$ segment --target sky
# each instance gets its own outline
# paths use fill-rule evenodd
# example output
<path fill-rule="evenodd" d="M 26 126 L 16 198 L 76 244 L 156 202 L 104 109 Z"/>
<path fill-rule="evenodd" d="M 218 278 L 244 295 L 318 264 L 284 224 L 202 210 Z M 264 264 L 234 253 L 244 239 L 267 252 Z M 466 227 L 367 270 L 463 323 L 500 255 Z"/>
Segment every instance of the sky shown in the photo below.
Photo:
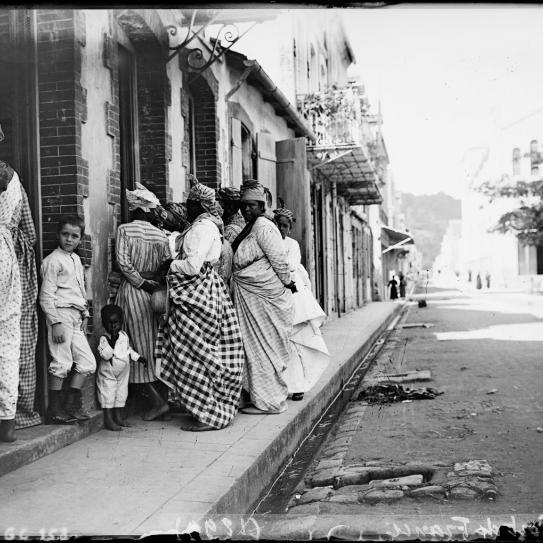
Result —
<path fill-rule="evenodd" d="M 459 198 L 472 178 L 480 181 L 497 178 L 504 173 L 511 173 L 512 147 L 520 147 L 523 153 L 528 151 L 530 140 L 537 139 L 543 143 L 543 9 L 535 6 L 469 5 L 460 6 L 404 5 L 380 9 L 343 9 L 343 19 L 356 59 L 353 73 L 358 73 L 375 112 L 380 99 L 383 118 L 383 131 L 397 190 L 419 194 L 430 194 L 442 191 Z"/>

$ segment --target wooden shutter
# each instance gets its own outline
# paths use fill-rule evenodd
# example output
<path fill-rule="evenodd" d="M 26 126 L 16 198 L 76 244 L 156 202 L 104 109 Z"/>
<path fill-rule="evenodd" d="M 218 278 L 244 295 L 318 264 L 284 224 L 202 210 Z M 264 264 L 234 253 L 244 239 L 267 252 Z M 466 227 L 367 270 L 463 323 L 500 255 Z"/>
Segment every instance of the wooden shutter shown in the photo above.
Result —
<path fill-rule="evenodd" d="M 231 186 L 238 188 L 242 185 L 242 146 L 241 125 L 241 121 L 231 116 Z"/>
<path fill-rule="evenodd" d="M 259 132 L 256 139 L 257 151 L 257 180 L 269 189 L 273 197 L 272 208 L 276 208 L 277 199 L 276 160 L 276 156 L 275 141 L 270 133 Z"/>
<path fill-rule="evenodd" d="M 277 178 L 277 196 L 283 199 L 286 207 L 292 210 L 296 216 L 291 235 L 299 242 L 302 255 L 302 262 L 313 280 L 315 276 L 314 269 L 315 264 L 313 248 L 313 235 L 311 223 L 311 210 L 310 177 L 306 165 L 306 145 L 305 138 L 295 138 L 276 142 Z"/>

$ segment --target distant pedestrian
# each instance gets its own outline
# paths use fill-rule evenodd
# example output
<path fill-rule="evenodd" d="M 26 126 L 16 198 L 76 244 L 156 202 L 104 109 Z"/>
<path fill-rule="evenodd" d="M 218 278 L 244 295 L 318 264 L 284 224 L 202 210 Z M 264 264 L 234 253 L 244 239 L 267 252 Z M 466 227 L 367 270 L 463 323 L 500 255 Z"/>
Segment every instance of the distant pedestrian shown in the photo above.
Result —
<path fill-rule="evenodd" d="M 468 270 L 468 282 L 471 282 L 472 280 L 472 271 L 470 270 Z"/>
<path fill-rule="evenodd" d="M 406 277 L 402 274 L 404 273 L 400 273 L 399 276 L 399 292 L 400 298 L 405 298 L 406 294 L 406 288 L 407 282 Z"/>
<path fill-rule="evenodd" d="M 388 285 L 390 288 L 390 300 L 394 300 L 398 299 L 398 282 L 396 281 L 395 276 L 392 276 L 392 278 L 389 282 Z"/>
<path fill-rule="evenodd" d="M 123 312 L 119 306 L 110 304 L 103 307 L 101 313 L 102 323 L 106 333 L 100 337 L 98 348 L 101 361 L 96 380 L 98 400 L 103 410 L 105 428 L 112 431 L 120 431 L 124 427 L 131 426 L 124 420 L 123 412 L 128 394 L 128 388 L 130 369 L 130 362 L 146 365 L 147 361 L 131 348 L 128 335 L 121 329 L 123 325 Z"/>
<path fill-rule="evenodd" d="M 74 252 L 81 242 L 85 229 L 83 219 L 75 215 L 62 217 L 58 224 L 59 247 L 44 259 L 41 267 L 42 283 L 39 296 L 40 304 L 45 314 L 48 332 L 48 347 L 52 359 L 49 368 L 49 394 L 50 400 L 48 418 L 52 424 L 61 424 L 90 419 L 90 416 L 82 407 L 82 388 L 87 377 L 96 371 L 96 361 L 88 343 L 86 335 L 89 314 L 84 281 L 84 270 L 79 256 Z M 64 380 L 73 368 L 74 371 L 65 405 L 61 402 L 62 389 Z"/>
<path fill-rule="evenodd" d="M 480 273 L 478 273 L 476 277 L 476 289 L 482 289 L 482 281 Z"/>
<path fill-rule="evenodd" d="M 488 289 L 490 288 L 491 276 L 489 272 L 487 272 L 485 276 L 487 290 Z"/>

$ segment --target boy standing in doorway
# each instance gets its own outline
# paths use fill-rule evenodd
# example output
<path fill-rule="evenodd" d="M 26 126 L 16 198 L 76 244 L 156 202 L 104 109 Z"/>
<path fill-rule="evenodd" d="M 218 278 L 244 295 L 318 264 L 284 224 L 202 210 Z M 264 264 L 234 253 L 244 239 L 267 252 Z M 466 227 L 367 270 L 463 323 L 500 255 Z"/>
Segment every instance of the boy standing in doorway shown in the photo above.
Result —
<path fill-rule="evenodd" d="M 39 300 L 46 317 L 48 333 L 48 346 L 52 360 L 49 367 L 49 396 L 50 400 L 48 418 L 50 423 L 59 424 L 88 420 L 90 416 L 82 407 L 82 388 L 87 376 L 93 374 L 96 368 L 96 361 L 86 338 L 87 321 L 89 316 L 84 281 L 84 273 L 80 258 L 74 252 L 79 245 L 84 234 L 84 221 L 78 216 L 63 216 L 58 225 L 59 247 L 44 259 L 41 267 L 42 283 Z M 66 401 L 63 407 L 61 398 L 63 382 L 74 365 L 76 369 L 71 380 Z"/>

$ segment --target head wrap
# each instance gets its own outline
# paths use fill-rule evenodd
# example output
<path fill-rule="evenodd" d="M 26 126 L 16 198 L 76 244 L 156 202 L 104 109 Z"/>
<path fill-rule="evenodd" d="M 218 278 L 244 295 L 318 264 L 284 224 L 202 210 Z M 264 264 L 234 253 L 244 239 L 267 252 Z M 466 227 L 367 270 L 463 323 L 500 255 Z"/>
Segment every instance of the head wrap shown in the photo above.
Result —
<path fill-rule="evenodd" d="M 262 184 L 255 180 L 245 180 L 241 187 L 241 201 L 246 201 L 248 200 L 262 202 L 266 204 L 268 200 L 266 192 L 266 188 Z"/>
<path fill-rule="evenodd" d="M 150 191 L 140 183 L 136 183 L 136 189 L 132 191 L 126 189 L 126 196 L 129 208 L 129 211 L 133 211 L 138 208 L 143 210 L 144 212 L 148 212 L 160 205 L 158 198 Z"/>
<path fill-rule="evenodd" d="M 239 189 L 232 187 L 221 187 L 217 192 L 217 199 L 223 201 L 239 201 L 241 195 Z"/>
<path fill-rule="evenodd" d="M 191 200 L 199 202 L 204 210 L 211 213 L 214 208 L 215 204 L 215 191 L 211 188 L 196 181 L 192 186 L 189 193 L 187 200 Z"/>
<path fill-rule="evenodd" d="M 164 205 L 164 210 L 168 213 L 164 223 L 165 228 L 171 230 L 183 231 L 189 224 L 187 218 L 186 207 L 184 203 L 169 202 Z"/>
<path fill-rule="evenodd" d="M 275 209 L 273 212 L 276 218 L 277 217 L 282 216 L 287 218 L 291 223 L 295 222 L 295 218 L 294 213 L 290 210 L 286 208 L 282 207 L 282 208 Z"/>

